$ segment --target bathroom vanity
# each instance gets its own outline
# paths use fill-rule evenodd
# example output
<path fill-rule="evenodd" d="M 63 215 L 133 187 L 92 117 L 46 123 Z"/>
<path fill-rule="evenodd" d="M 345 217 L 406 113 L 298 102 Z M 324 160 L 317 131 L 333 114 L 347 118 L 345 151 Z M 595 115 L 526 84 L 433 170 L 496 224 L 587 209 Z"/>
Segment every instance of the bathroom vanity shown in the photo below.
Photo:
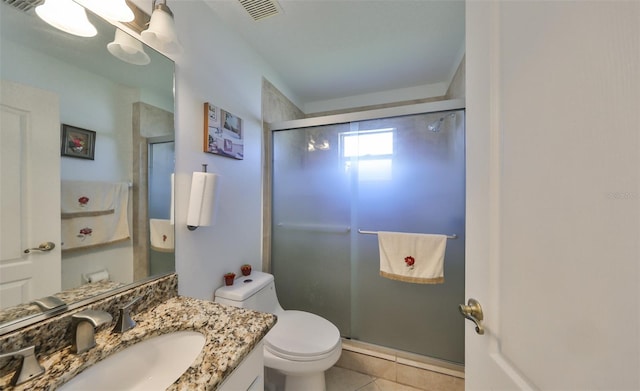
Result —
<path fill-rule="evenodd" d="M 4 352 L 23 347 L 29 341 L 36 346 L 36 355 L 45 370 L 45 374 L 12 388 L 16 390 L 51 390 L 59 387 L 89 367 L 120 351 L 152 337 L 185 330 L 200 332 L 206 339 L 204 346 L 189 368 L 167 389 L 172 390 L 190 389 L 207 390 L 248 390 L 263 389 L 262 372 L 263 368 L 261 340 L 276 323 L 276 317 L 270 314 L 226 306 L 208 301 L 178 296 L 173 289 L 143 285 L 108 299 L 109 302 L 90 304 L 90 309 L 105 311 L 114 315 L 114 321 L 98 328 L 95 334 L 96 346 L 84 354 L 73 354 L 69 339 L 70 318 L 74 312 L 67 313 L 54 320 L 20 330 L 0 337 L 0 349 Z M 138 325 L 123 333 L 112 333 L 118 306 L 142 295 L 140 304 L 132 308 L 132 317 Z M 0 375 L 0 389 L 10 389 L 9 382 L 17 365 L 12 365 L 13 369 L 4 367 Z M 177 287 L 177 276 L 171 275 L 168 283 Z M 165 293 L 155 301 L 148 300 L 159 292 Z M 48 332 L 63 337 L 47 337 Z M 49 345 L 58 339 L 58 346 Z M 164 280 L 159 280 L 150 284 L 157 285 Z"/>

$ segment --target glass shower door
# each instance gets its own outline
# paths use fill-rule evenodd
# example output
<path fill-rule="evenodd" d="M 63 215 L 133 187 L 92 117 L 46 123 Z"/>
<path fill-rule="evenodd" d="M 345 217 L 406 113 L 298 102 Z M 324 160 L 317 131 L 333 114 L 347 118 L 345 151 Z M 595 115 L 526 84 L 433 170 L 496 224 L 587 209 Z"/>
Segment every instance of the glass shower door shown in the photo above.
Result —
<path fill-rule="evenodd" d="M 464 301 L 464 111 L 458 110 L 280 131 L 274 132 L 272 270 L 276 278 L 280 303 L 287 309 L 300 309 L 319 314 L 336 324 L 344 337 L 458 363 L 464 362 L 464 324 L 456 306 Z M 448 240 L 445 261 L 445 283 L 434 285 L 414 284 L 385 279 L 379 275 L 378 243 L 376 234 L 360 234 L 358 230 L 450 234 L 459 236 L 454 240 Z"/>
<path fill-rule="evenodd" d="M 273 154 L 272 255 L 272 272 L 276 276 L 278 297 L 282 306 L 287 309 L 302 309 L 317 314 L 331 320 L 340 330 L 342 335 L 349 335 L 350 331 L 350 207 L 350 179 L 343 174 L 338 163 L 338 140 L 341 133 L 349 129 L 348 123 L 311 128 L 275 132 L 273 136 L 274 144 Z"/>
<path fill-rule="evenodd" d="M 151 138 L 148 148 L 148 190 L 149 195 L 148 202 L 148 214 L 150 219 L 158 219 L 169 220 L 172 207 L 172 198 L 171 192 L 172 190 L 171 177 L 174 170 L 175 160 L 175 145 L 174 141 L 161 141 L 155 142 Z M 174 251 L 157 251 L 150 245 L 149 256 L 149 275 L 156 275 L 164 273 L 175 271 Z"/>
<path fill-rule="evenodd" d="M 353 173 L 354 191 L 352 202 L 353 243 L 351 292 L 352 296 L 351 338 L 379 345 L 459 363 L 464 363 L 464 322 L 458 311 L 458 304 L 464 302 L 464 218 L 465 214 L 464 171 L 464 111 L 437 113 L 364 121 L 351 125 L 358 130 L 361 138 L 376 129 L 387 129 L 393 140 L 388 143 L 394 147 L 391 156 L 377 156 L 366 149 L 359 152 L 359 170 Z M 457 239 L 447 239 L 443 284 L 415 284 L 387 279 L 379 276 L 379 255 L 377 235 L 359 233 L 357 229 L 370 232 L 385 231 L 457 235 Z M 370 162 L 378 158 L 387 160 L 384 167 L 380 161 L 373 170 L 361 162 Z"/>

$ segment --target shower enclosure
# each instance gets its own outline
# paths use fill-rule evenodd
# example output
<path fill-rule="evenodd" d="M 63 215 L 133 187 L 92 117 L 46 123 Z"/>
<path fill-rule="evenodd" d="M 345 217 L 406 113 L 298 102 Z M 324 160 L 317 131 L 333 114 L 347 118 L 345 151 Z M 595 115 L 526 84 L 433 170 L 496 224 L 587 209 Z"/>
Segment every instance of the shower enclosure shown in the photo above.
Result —
<path fill-rule="evenodd" d="M 148 141 L 148 187 L 149 191 L 148 206 L 149 219 L 170 219 L 172 198 L 171 195 L 172 188 L 171 181 L 171 176 L 174 171 L 175 159 L 175 145 L 173 137 L 151 137 Z M 150 247 L 149 254 L 149 275 L 155 275 L 175 271 L 174 253 L 157 251 Z"/>
<path fill-rule="evenodd" d="M 279 298 L 284 308 L 306 310 L 327 318 L 339 328 L 343 337 L 461 364 L 464 360 L 464 321 L 458 312 L 458 304 L 464 302 L 465 183 L 464 110 L 461 101 L 446 101 L 441 103 L 418 105 L 397 113 L 387 110 L 375 111 L 373 117 L 366 119 L 367 113 L 292 121 L 273 125 L 272 218 L 271 268 L 276 279 Z M 380 276 L 377 231 L 389 231 L 457 235 L 447 241 L 443 284 L 424 285 L 389 280 Z"/>

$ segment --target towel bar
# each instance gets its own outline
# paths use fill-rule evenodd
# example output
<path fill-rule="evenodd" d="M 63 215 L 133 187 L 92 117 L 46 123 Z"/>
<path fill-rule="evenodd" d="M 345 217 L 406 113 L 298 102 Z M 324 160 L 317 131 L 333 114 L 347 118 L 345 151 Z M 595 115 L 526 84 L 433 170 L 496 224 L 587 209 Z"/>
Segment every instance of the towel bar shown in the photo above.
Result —
<path fill-rule="evenodd" d="M 307 231 L 323 232 L 328 233 L 347 233 L 351 231 L 351 226 L 337 226 L 314 224 L 303 224 L 295 223 L 281 222 L 277 224 L 277 226 L 283 228 L 296 230 Z"/>
<path fill-rule="evenodd" d="M 358 233 L 363 234 L 369 234 L 376 235 L 379 233 L 375 231 L 369 231 L 358 229 Z M 455 234 L 451 234 L 453 235 L 446 235 L 447 239 L 457 239 L 459 235 Z"/>

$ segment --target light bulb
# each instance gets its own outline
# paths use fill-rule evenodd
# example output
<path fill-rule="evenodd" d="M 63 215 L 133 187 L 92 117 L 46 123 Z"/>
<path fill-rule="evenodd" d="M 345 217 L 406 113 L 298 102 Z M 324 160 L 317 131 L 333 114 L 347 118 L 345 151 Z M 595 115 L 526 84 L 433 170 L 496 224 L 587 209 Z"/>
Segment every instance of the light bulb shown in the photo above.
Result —
<path fill-rule="evenodd" d="M 177 37 L 173 16 L 170 9 L 164 4 L 157 4 L 154 9 L 149 24 L 149 29 L 142 31 L 141 36 L 146 43 L 155 48 L 166 53 L 178 53 L 180 50 L 180 44 Z"/>
<path fill-rule="evenodd" d="M 97 35 L 97 30 L 89 21 L 84 8 L 71 0 L 46 0 L 44 4 L 37 6 L 35 10 L 37 15 L 45 22 L 58 29 L 73 35 L 84 37 L 92 37 Z"/>
<path fill-rule="evenodd" d="M 114 41 L 108 44 L 107 48 L 110 53 L 119 59 L 128 63 L 136 65 L 147 65 L 150 61 L 149 56 L 145 53 L 141 42 L 123 31 L 117 28 Z"/>

